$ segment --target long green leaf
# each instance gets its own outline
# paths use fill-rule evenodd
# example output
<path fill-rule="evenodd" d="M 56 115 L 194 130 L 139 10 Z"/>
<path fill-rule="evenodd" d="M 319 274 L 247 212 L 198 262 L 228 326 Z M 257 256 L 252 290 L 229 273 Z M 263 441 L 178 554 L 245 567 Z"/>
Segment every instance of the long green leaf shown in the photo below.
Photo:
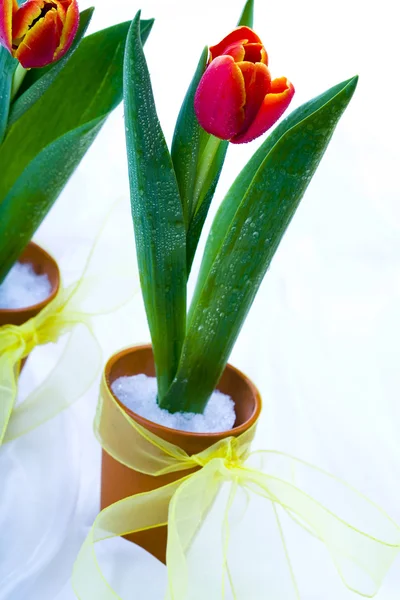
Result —
<path fill-rule="evenodd" d="M 79 127 L 66 134 L 42 150 L 33 160 L 24 172 L 24 176 L 19 178 L 2 203 L 0 230 L 1 234 L 0 245 L 1 250 L 0 273 L 6 274 L 21 254 L 21 250 L 33 236 L 43 219 L 43 214 L 38 208 L 45 206 L 47 211 L 57 198 L 78 164 L 94 140 L 104 122 L 106 117 L 97 119 Z M 24 227 L 19 227 L 22 222 Z"/>
<path fill-rule="evenodd" d="M 196 305 L 201 291 L 210 271 L 212 265 L 223 243 L 225 236 L 231 227 L 237 210 L 254 177 L 267 155 L 284 134 L 303 120 L 318 110 L 342 91 L 344 87 L 353 80 L 348 80 L 330 88 L 322 94 L 296 109 L 281 122 L 267 138 L 251 158 L 235 180 L 224 199 L 213 221 L 206 245 L 191 306 L 191 312 Z"/>
<path fill-rule="evenodd" d="M 229 145 L 227 141 L 220 140 L 202 130 L 197 121 L 194 111 L 194 95 L 204 70 L 200 74 L 198 69 L 190 87 L 184 104 L 185 108 L 186 122 L 181 123 L 178 119 L 177 128 L 182 127 L 189 138 L 189 131 L 197 132 L 192 136 L 193 140 L 192 149 L 192 162 L 195 153 L 198 159 L 194 169 L 191 162 L 191 173 L 194 178 L 190 180 L 191 197 L 189 215 L 189 224 L 187 236 L 187 272 L 189 276 L 195 254 L 201 234 L 221 173 Z M 254 0 L 247 0 L 237 26 L 245 25 L 249 27 L 253 27 Z M 177 157 L 174 161 L 174 166 L 179 164 L 182 156 L 177 153 Z M 200 135 L 196 130 L 200 130 Z"/>
<path fill-rule="evenodd" d="M 0 149 L 0 171 L 2 175 L 0 182 L 0 208 L 3 199 L 30 162 L 46 146 L 66 133 L 116 107 L 122 98 L 122 67 L 124 44 L 130 23 L 125 23 L 92 35 L 85 39 L 47 91 L 10 129 Z"/>
<path fill-rule="evenodd" d="M 198 161 L 201 128 L 198 123 L 194 110 L 194 97 L 201 78 L 205 71 L 207 65 L 208 53 L 208 49 L 206 46 L 202 53 L 194 75 L 186 94 L 178 116 L 171 148 L 171 154 L 179 188 L 185 221 L 188 227 L 192 214 L 192 201 Z"/>
<path fill-rule="evenodd" d="M 95 8 L 90 8 L 80 13 L 80 18 L 79 27 L 72 46 L 68 53 L 60 60 L 53 64 L 43 68 L 37 69 L 30 69 L 25 76 L 23 83 L 15 100 L 12 104 L 9 120 L 9 127 L 22 116 L 45 92 L 51 85 L 57 76 L 68 62 L 79 45 L 90 23 Z"/>
<path fill-rule="evenodd" d="M 122 100 L 122 82 L 124 49 L 129 23 L 123 23 L 94 34 L 84 39 L 76 51 L 45 93 L 12 125 L 4 142 L 0 148 L 0 282 L 4 279 L 9 269 L 31 238 L 33 231 L 32 220 L 36 228 L 44 218 L 95 136 L 90 136 L 90 128 L 97 135 L 101 124 L 110 113 Z M 64 147 L 65 158 L 68 168 L 53 171 L 50 164 L 45 169 L 42 157 L 46 156 L 51 162 L 51 153 L 45 151 L 57 141 L 57 149 Z M 71 139 L 76 140 L 75 131 L 82 132 L 82 153 L 78 146 L 71 153 Z M 32 177 L 41 187 L 41 192 L 36 191 L 34 205 L 29 191 Z M 55 183 L 50 180 L 50 172 L 58 179 Z M 150 25 L 146 23 L 142 26 L 148 33 Z M 40 169 L 40 174 L 34 175 L 35 168 Z"/>
<path fill-rule="evenodd" d="M 210 135 L 201 128 L 197 120 L 194 109 L 194 98 L 198 86 L 207 66 L 208 49 L 204 48 L 194 76 L 190 84 L 184 100 L 176 123 L 171 152 L 174 168 L 176 173 L 187 231 L 187 276 L 189 276 L 194 257 L 205 220 L 215 192 L 223 166 L 229 144 Z M 247 0 L 243 10 L 238 25 L 253 26 L 254 0 Z"/>
<path fill-rule="evenodd" d="M 0 145 L 4 138 L 8 124 L 10 110 L 12 90 L 13 78 L 18 63 L 3 46 L 0 45 Z M 20 0 L 16 0 L 18 5 L 20 4 Z"/>
<path fill-rule="evenodd" d="M 228 144 L 211 136 L 202 129 L 197 120 L 194 109 L 194 99 L 197 88 L 207 66 L 208 49 L 204 48 L 194 76 L 189 86 L 179 114 L 174 134 L 171 152 L 174 167 L 178 183 L 187 232 L 187 276 L 188 278 L 201 233 L 219 178 L 224 162 Z M 207 152 L 211 138 L 215 142 L 212 154 L 208 159 L 204 177 L 199 178 L 201 166 L 207 159 Z"/>
<path fill-rule="evenodd" d="M 246 4 L 245 5 L 240 18 L 238 22 L 238 26 L 246 26 L 251 28 L 253 27 L 254 13 L 254 0 L 247 0 Z"/>
<path fill-rule="evenodd" d="M 125 57 L 124 81 L 125 120 L 131 195 L 131 202 L 142 291 L 151 334 L 156 368 L 159 401 L 163 398 L 175 375 L 179 360 L 186 326 L 186 232 L 178 186 L 172 162 L 157 115 L 151 85 L 150 77 L 143 51 L 139 30 L 140 12 L 135 17 L 128 35 Z"/>
<path fill-rule="evenodd" d="M 0 145 L 4 137 L 8 122 L 10 105 L 12 82 L 15 69 L 18 63 L 9 53 L 4 47 L 0 46 Z"/>
<path fill-rule="evenodd" d="M 219 180 L 228 148 L 228 143 L 218 139 L 216 146 L 215 155 L 207 174 L 207 178 L 204 185 L 205 192 L 203 197 L 191 219 L 187 236 L 187 266 L 189 274 L 204 224 Z M 217 139 L 212 136 L 207 136 L 210 138 Z"/>
<path fill-rule="evenodd" d="M 351 99 L 357 84 L 356 77 L 334 88 L 314 101 L 312 113 L 308 103 L 297 113 L 298 119 L 276 142 L 262 161 L 240 203 L 233 219 L 214 260 L 192 313 L 177 375 L 163 405 L 164 409 L 202 412 L 223 371 L 233 346 L 263 278 L 284 234 L 327 147 L 337 123 Z"/>

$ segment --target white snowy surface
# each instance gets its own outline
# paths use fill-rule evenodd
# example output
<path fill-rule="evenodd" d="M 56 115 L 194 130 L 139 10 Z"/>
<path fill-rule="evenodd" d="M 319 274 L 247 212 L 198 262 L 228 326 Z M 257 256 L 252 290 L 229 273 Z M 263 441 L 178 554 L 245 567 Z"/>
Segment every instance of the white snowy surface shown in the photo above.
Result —
<path fill-rule="evenodd" d="M 264 404 L 254 448 L 286 451 L 351 482 L 400 522 L 400 449 L 399 444 L 400 404 L 400 197 L 398 178 L 400 123 L 398 116 L 399 81 L 397 77 L 397 4 L 392 0 L 383 3 L 337 0 L 334 6 L 312 0 L 268 3 L 256 0 L 256 29 L 268 48 L 272 76 L 287 75 L 297 87 L 292 109 L 336 83 L 359 72 L 359 86 L 276 255 L 229 361 L 252 378 L 262 393 Z M 96 386 L 70 410 L 59 418 L 65 430 L 59 436 L 56 421 L 31 434 L 30 450 L 22 439 L 0 449 L 0 481 L 7 477 L 8 492 L 0 495 L 2 527 L 1 555 L 12 568 L 0 600 L 74 600 L 69 578 L 76 555 L 99 508 L 100 450 L 91 430 L 98 394 Z M 157 17 L 146 48 L 159 115 L 169 142 L 183 95 L 204 44 L 219 41 L 236 20 L 242 6 L 242 0 L 204 0 L 200 3 L 179 0 L 113 1 L 113 11 L 105 0 L 95 0 L 96 12 L 91 30 L 132 17 L 138 8 L 143 8 L 143 18 Z M 65 278 L 71 275 L 71 249 L 77 262 L 98 230 L 112 200 L 129 194 L 125 152 L 123 112 L 121 107 L 111 117 L 36 237 L 60 262 Z M 143 587 L 137 598 L 162 600 L 166 570 L 154 559 L 125 540 L 116 539 L 99 546 L 99 561 L 123 600 L 132 598 L 132 581 Z M 288 542 L 303 600 L 354 600 L 359 597 L 345 589 L 321 543 L 291 524 Z M 139 295 L 125 308 L 96 326 L 105 359 L 120 348 L 150 340 Z M 231 147 L 215 199 L 212 215 L 236 174 L 258 146 L 258 141 L 242 147 Z M 251 508 L 259 515 L 260 531 L 250 530 L 242 546 L 259 553 L 259 570 L 268 565 L 268 532 L 262 528 L 266 508 L 261 500 Z M 36 350 L 26 365 L 24 377 L 34 386 L 55 358 L 53 346 Z M 399 600 L 400 561 L 398 557 L 375 600 Z M 79 479 L 79 496 L 73 512 L 71 494 Z M 18 462 L 10 475 L 10 454 L 19 452 Z M 32 515 L 27 532 L 23 516 L 27 509 Z M 51 524 L 51 535 L 45 535 L 44 523 Z M 91 4 L 88 0 L 80 0 L 82 10 Z M 31 558 L 20 554 L 25 544 Z M 21 547 L 7 543 L 16 538 Z M 26 587 L 17 587 L 22 576 Z"/>
<path fill-rule="evenodd" d="M 188 432 L 207 433 L 213 433 L 226 431 L 232 429 L 236 418 L 233 400 L 227 395 L 215 390 L 210 398 L 203 414 L 179 412 L 173 414 L 159 407 L 157 403 L 157 383 L 156 378 L 147 376 L 143 374 L 133 376 L 121 377 L 115 380 L 111 386 L 112 390 L 119 400 L 128 408 L 137 414 L 153 422 L 169 428 Z"/>
<path fill-rule="evenodd" d="M 51 292 L 51 284 L 46 274 L 39 275 L 35 273 L 32 265 L 28 263 L 16 263 L 12 268 L 0 286 L 0 308 L 7 309 L 16 309 L 29 307 L 39 303 L 48 298 Z"/>

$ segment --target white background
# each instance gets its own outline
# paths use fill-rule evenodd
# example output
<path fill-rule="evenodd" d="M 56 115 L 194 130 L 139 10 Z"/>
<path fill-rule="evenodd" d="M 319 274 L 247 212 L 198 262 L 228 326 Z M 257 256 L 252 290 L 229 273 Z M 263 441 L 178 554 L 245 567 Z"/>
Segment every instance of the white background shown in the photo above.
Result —
<path fill-rule="evenodd" d="M 297 88 L 291 110 L 331 86 L 358 73 L 361 77 L 354 97 L 276 255 L 230 359 L 255 381 L 263 396 L 264 408 L 255 446 L 289 452 L 352 482 L 400 523 L 399 369 L 400 331 L 400 195 L 398 182 L 400 125 L 398 115 L 398 27 L 394 0 L 379 3 L 359 0 L 266 2 L 257 0 L 254 27 L 267 48 L 273 77 L 286 75 Z M 2 488 L 0 580 L 8 582 L 0 590 L 0 600 L 72 600 L 69 577 L 76 553 L 98 510 L 99 466 L 100 453 L 91 431 L 97 391 L 96 386 L 76 406 L 36 432 L 0 449 Z M 170 143 L 179 107 L 203 46 L 216 43 L 235 26 L 242 7 L 242 0 L 145 0 L 142 6 L 135 0 L 97 0 L 91 31 L 131 18 L 140 7 L 144 18 L 157 18 L 146 48 L 159 115 L 166 137 Z M 122 106 L 111 117 L 36 237 L 68 268 L 68 253 L 93 239 L 112 201 L 122 196 L 128 205 L 128 184 L 124 137 Z M 291 536 L 303 599 L 343 600 L 357 597 L 344 588 L 328 560 L 315 563 L 320 552 L 295 533 Z M 121 347 L 149 339 L 141 302 L 139 297 L 112 318 L 98 319 L 98 330 L 105 358 Z M 257 147 L 258 141 L 246 146 L 231 146 L 214 202 L 213 213 L 233 179 Z M 139 552 L 129 564 L 149 576 L 152 587 L 141 598 L 162 598 L 163 569 Z M 23 383 L 28 388 L 51 361 L 54 349 L 42 348 L 32 357 Z M 392 568 L 377 598 L 391 600 L 400 597 L 400 558 Z M 111 566 L 116 556 L 123 563 L 134 549 L 129 543 L 116 543 L 103 550 L 104 564 Z M 91 4 L 81 0 L 81 10 Z M 135 598 L 130 590 L 123 598 Z"/>

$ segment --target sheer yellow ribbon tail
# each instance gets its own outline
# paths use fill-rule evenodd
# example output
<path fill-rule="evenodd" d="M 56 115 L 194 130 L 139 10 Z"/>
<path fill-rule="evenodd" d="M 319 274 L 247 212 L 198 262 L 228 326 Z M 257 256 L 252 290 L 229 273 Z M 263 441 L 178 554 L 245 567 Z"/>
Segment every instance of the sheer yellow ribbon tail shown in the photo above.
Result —
<path fill-rule="evenodd" d="M 89 316 L 67 307 L 77 286 L 66 289 L 61 289 L 54 300 L 35 317 L 20 326 L 8 325 L 0 327 L 0 385 L 2 392 L 0 399 L 0 444 L 6 440 L 7 430 L 15 404 L 17 393 L 17 383 L 20 361 L 31 353 L 37 345 L 44 344 L 57 341 L 61 335 L 70 331 L 79 323 L 85 323 L 89 328 Z M 27 407 L 32 405 L 31 399 L 27 398 Z"/>
<path fill-rule="evenodd" d="M 400 548 L 400 528 L 386 513 L 350 486 L 316 467 L 285 454 L 272 451 L 249 452 L 256 426 L 237 438 L 229 437 L 196 455 L 188 456 L 182 449 L 159 438 L 139 425 L 123 411 L 108 390 L 103 379 L 95 426 L 95 432 L 104 449 L 117 460 L 133 469 L 156 477 L 163 474 L 182 471 L 182 478 L 176 482 L 150 492 L 126 498 L 102 511 L 97 518 L 80 552 L 73 571 L 72 585 L 79 600 L 114 600 L 120 597 L 105 578 L 96 557 L 95 545 L 102 540 L 168 524 L 168 544 L 167 551 L 168 585 L 167 597 L 171 600 L 186 600 L 191 582 L 188 566 L 188 553 L 223 484 L 231 487 L 226 501 L 220 529 L 224 538 L 222 555 L 213 556 L 214 548 L 207 546 L 208 564 L 219 565 L 223 575 L 221 585 L 212 587 L 209 572 L 205 573 L 196 598 L 224 598 L 224 581 L 228 580 L 234 599 L 248 600 L 251 581 L 244 585 L 245 574 L 236 569 L 234 573 L 229 570 L 229 560 L 235 548 L 230 545 L 229 530 L 232 506 L 239 490 L 262 497 L 265 501 L 265 511 L 271 511 L 276 520 L 287 562 L 289 582 L 296 598 L 300 597 L 290 559 L 283 527 L 278 515 L 278 509 L 284 511 L 307 532 L 319 539 L 328 549 L 343 581 L 348 588 L 366 597 L 374 596 Z M 274 600 L 288 600 L 282 584 L 282 592 L 274 588 Z M 247 528 L 243 527 L 240 552 L 245 553 Z M 184 472 L 193 467 L 201 467 L 194 473 L 188 475 Z M 263 591 L 269 589 L 267 579 Z M 200 561 L 195 568 L 203 568 Z"/>
<path fill-rule="evenodd" d="M 128 220 L 120 214 L 123 203 L 117 203 L 108 214 L 90 251 L 79 280 L 67 288 L 61 288 L 55 299 L 35 317 L 20 326 L 7 325 L 0 327 L 0 444 L 13 440 L 47 421 L 69 406 L 90 388 L 101 368 L 101 351 L 92 329 L 92 318 L 121 308 L 136 292 L 136 278 L 131 271 L 131 256 L 118 244 L 110 250 L 110 230 L 121 231 L 121 225 Z M 46 380 L 19 405 L 15 408 L 20 361 L 31 353 L 36 346 L 57 342 L 65 333 L 72 333 L 62 356 Z"/>
<path fill-rule="evenodd" d="M 12 331 L 2 333 L 0 328 L 0 446 L 2 444 L 15 402 L 17 391 L 17 387 L 16 380 L 18 367 L 22 353 L 20 346 Z"/>
<path fill-rule="evenodd" d="M 102 357 L 101 349 L 93 333 L 89 327 L 77 327 L 72 332 L 62 355 L 54 369 L 42 384 L 30 394 L 26 400 L 12 411 L 4 437 L 3 443 L 9 442 L 27 433 L 51 419 L 70 406 L 85 394 L 94 382 L 101 367 Z M 76 360 L 79 355 L 84 356 L 86 360 Z"/>

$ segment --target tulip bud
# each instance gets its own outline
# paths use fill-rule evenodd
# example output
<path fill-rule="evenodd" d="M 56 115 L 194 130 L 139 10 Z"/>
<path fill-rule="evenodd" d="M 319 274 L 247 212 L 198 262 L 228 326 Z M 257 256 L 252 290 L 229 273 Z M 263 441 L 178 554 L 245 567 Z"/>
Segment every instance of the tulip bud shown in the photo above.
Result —
<path fill-rule="evenodd" d="M 6 48 L 20 63 L 25 69 L 43 67 L 58 60 L 68 51 L 76 34 L 79 22 L 79 12 L 76 0 L 29 0 L 19 8 L 16 0 L 0 0 L 0 44 Z"/>
<path fill-rule="evenodd" d="M 221 139 L 228 140 L 233 143 L 241 143 L 250 142 L 264 133 L 279 119 L 287 108 L 294 94 L 294 86 L 285 78 L 272 80 L 268 66 L 268 55 L 259 37 L 249 27 L 239 27 L 229 34 L 217 45 L 210 48 L 210 61 L 197 89 L 195 97 L 195 110 L 198 121 L 205 131 Z"/>

